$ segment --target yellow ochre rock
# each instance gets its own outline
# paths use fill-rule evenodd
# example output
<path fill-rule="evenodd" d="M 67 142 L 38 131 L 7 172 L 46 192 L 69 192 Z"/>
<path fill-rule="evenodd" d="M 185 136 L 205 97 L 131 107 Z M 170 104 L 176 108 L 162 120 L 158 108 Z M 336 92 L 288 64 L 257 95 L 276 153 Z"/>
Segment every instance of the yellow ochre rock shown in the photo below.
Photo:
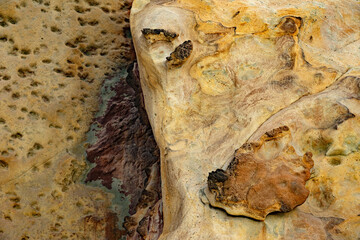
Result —
<path fill-rule="evenodd" d="M 360 2 L 355 0 L 344 1 L 330 0 L 309 1 L 297 0 L 292 1 L 248 0 L 241 1 L 223 0 L 135 0 L 132 7 L 130 22 L 136 52 L 146 108 L 161 154 L 161 166 L 164 220 L 164 228 L 161 240 L 200 239 L 349 239 L 360 238 L 360 183 L 359 159 L 360 149 L 359 123 L 360 110 Z M 262 214 L 259 221 L 244 217 L 228 215 L 224 210 L 209 206 L 220 206 L 212 200 L 213 194 L 206 194 L 208 174 L 218 169 L 227 169 L 239 148 L 245 143 L 258 142 L 264 134 L 281 126 L 288 126 L 292 136 L 288 143 L 293 149 L 292 157 L 296 159 L 311 151 L 314 165 L 310 176 L 302 178 L 303 183 L 310 178 L 302 188 L 301 200 L 292 202 L 289 210 L 305 201 L 302 205 L 286 213 Z M 161 29 L 178 35 L 170 41 L 157 41 L 150 44 L 142 29 Z M 183 42 L 191 42 L 192 48 L 176 67 L 169 67 L 169 58 Z M 228 187 L 240 188 L 246 177 L 244 169 Z M 259 185 L 255 187 L 258 194 L 264 192 L 265 185 L 259 178 Z M 278 148 L 264 147 L 268 151 L 275 151 L 282 156 Z M 269 165 L 263 176 L 276 170 Z M 289 174 L 300 171 L 295 164 Z M 236 189 L 227 193 L 226 198 L 231 198 Z M 261 162 L 268 158 L 257 157 Z M 285 165 L 289 158 L 283 159 Z M 270 206 L 273 198 L 269 197 Z"/>

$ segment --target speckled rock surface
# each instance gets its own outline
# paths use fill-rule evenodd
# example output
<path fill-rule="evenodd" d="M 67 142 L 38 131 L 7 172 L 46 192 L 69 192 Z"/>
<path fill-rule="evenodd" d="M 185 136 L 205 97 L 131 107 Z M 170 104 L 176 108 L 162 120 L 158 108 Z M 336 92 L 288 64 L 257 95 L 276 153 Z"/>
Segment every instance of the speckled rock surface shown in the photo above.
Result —
<path fill-rule="evenodd" d="M 162 218 L 159 185 L 159 170 L 158 151 L 141 105 L 141 93 L 137 78 L 133 73 L 135 57 L 130 37 L 129 20 L 131 1 L 97 0 L 0 0 L 0 202 L 0 240 L 35 239 L 87 239 L 156 239 L 161 231 Z M 129 231 L 125 226 L 128 218 L 133 218 L 135 231 Z"/>
<path fill-rule="evenodd" d="M 308 152 L 301 156 L 296 155 L 295 149 L 289 144 L 291 140 L 291 134 L 287 126 L 283 126 L 264 134 L 258 142 L 245 143 L 241 148 L 236 151 L 235 157 L 229 165 L 226 171 L 219 169 L 210 173 L 208 177 L 208 185 L 206 189 L 206 194 L 212 206 L 222 208 L 231 215 L 238 216 L 246 216 L 258 220 L 264 220 L 269 213 L 276 212 L 288 212 L 305 202 L 308 196 L 309 192 L 305 187 L 305 183 L 310 177 L 310 170 L 313 166 L 312 154 Z"/>
<path fill-rule="evenodd" d="M 288 1 L 252 0 L 238 1 L 216 0 L 208 1 L 186 0 L 134 0 L 130 19 L 132 34 L 137 55 L 146 109 L 155 137 L 160 149 L 164 223 L 164 229 L 160 239 L 354 239 L 360 238 L 359 160 L 358 117 L 359 112 L 360 18 L 360 3 L 354 0 L 346 1 L 325 0 L 311 1 Z M 303 156 L 307 151 L 313 154 L 314 166 L 313 171 L 305 186 L 309 193 L 307 200 L 302 205 L 287 213 L 269 214 L 264 221 L 256 221 L 248 218 L 229 216 L 223 210 L 210 207 L 203 195 L 209 173 L 217 169 L 226 169 L 234 157 L 235 151 L 245 143 L 258 141 L 264 133 L 284 125 L 288 126 L 292 135 L 290 145 L 294 147 L 296 155 Z M 169 67 L 168 60 L 177 47 L 190 40 L 193 48 L 178 66 Z M 179 35 L 170 41 L 147 41 L 142 29 L 161 29 Z"/>

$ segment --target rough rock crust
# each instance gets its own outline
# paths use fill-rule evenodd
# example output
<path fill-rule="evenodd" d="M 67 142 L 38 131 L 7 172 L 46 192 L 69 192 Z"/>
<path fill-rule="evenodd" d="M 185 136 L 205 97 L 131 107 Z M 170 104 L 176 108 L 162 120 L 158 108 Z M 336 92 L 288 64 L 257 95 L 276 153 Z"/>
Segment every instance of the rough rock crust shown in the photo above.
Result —
<path fill-rule="evenodd" d="M 136 62 L 128 66 L 128 74 L 126 79 L 121 79 L 113 88 L 116 94 L 108 101 L 105 113 L 95 119 L 95 123 L 100 126 L 95 133 L 97 137 L 97 141 L 90 145 L 87 150 L 87 158 L 89 162 L 97 164 L 87 173 L 86 182 L 90 182 L 100 180 L 106 188 L 111 189 L 115 180 L 119 179 L 122 183 L 117 190 L 123 192 L 129 201 L 128 208 L 123 205 L 123 210 L 128 212 L 125 217 L 122 224 L 125 230 L 119 233 L 114 232 L 112 237 L 115 239 L 125 236 L 129 239 L 157 239 L 161 233 L 162 225 L 161 187 L 160 180 L 159 150 L 153 137 L 152 131 L 143 105 L 141 88 L 140 87 L 137 66 Z"/>
<path fill-rule="evenodd" d="M 151 44 L 158 41 L 166 41 L 170 42 L 174 40 L 178 35 L 178 34 L 164 30 L 165 29 L 155 29 L 145 28 L 141 30 L 144 36 L 148 41 Z"/>
<path fill-rule="evenodd" d="M 258 142 L 245 143 L 241 148 L 236 151 L 235 156 L 226 171 L 219 169 L 209 173 L 208 182 L 207 196 L 212 206 L 222 208 L 229 214 L 239 216 L 245 216 L 260 220 L 264 220 L 267 215 L 272 212 L 288 212 L 305 202 L 309 192 L 305 187 L 305 183 L 310 177 L 310 170 L 313 166 L 312 154 L 309 152 L 302 157 L 297 155 L 294 148 L 290 145 L 291 135 L 288 126 L 284 126 L 265 133 Z"/>
<path fill-rule="evenodd" d="M 187 40 L 175 48 L 175 50 L 171 53 L 169 57 L 166 58 L 167 62 L 167 63 L 170 68 L 179 67 L 189 58 L 191 53 L 193 49 L 193 45 L 191 41 L 192 40 Z"/>

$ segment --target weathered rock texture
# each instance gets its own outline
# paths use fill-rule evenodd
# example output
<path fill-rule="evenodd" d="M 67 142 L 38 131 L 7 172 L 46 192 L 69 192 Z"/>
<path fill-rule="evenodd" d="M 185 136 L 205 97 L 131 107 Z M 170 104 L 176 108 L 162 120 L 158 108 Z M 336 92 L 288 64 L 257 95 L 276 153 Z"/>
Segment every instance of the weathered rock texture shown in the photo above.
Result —
<path fill-rule="evenodd" d="M 240 149 L 236 151 L 235 157 L 229 165 L 226 171 L 219 169 L 210 173 L 208 179 L 207 196 L 212 206 L 225 209 L 227 213 L 232 215 L 247 216 L 259 220 L 264 220 L 267 215 L 272 212 L 288 212 L 305 202 L 309 192 L 305 187 L 305 183 L 310 177 L 310 170 L 313 166 L 312 154 L 309 152 L 302 157 L 297 155 L 294 148 L 289 144 L 291 140 L 291 134 L 287 126 L 283 126 L 266 133 L 258 142 L 245 143 Z"/>
<path fill-rule="evenodd" d="M 159 151 L 152 134 L 151 129 L 143 104 L 140 85 L 136 63 L 130 65 L 128 68 L 129 73 L 126 78 L 116 84 L 113 88 L 115 95 L 109 99 L 107 109 L 103 115 L 95 119 L 97 127 L 94 131 L 98 139 L 87 150 L 87 160 L 96 164 L 87 175 L 86 182 L 100 180 L 106 188 L 111 189 L 115 179 L 121 180 L 119 191 L 125 195 L 130 204 L 124 203 L 120 211 L 126 211 L 130 216 L 126 216 L 123 223 L 125 231 L 114 236 L 114 240 L 122 236 L 127 236 L 127 239 L 157 239 L 161 232 L 162 226 L 162 213 L 160 180 Z"/>
<path fill-rule="evenodd" d="M 103 0 L 0 0 L 0 202 L 0 239 L 8 240 L 25 239 L 117 239 L 131 235 L 136 239 L 155 239 L 161 231 L 161 205 L 160 199 L 157 149 L 145 116 L 141 109 L 140 90 L 136 78 L 132 73 L 135 57 L 132 47 L 129 26 L 130 1 Z M 122 226 L 125 218 L 134 217 L 137 233 L 131 233 Z M 93 163 L 90 167 L 86 160 L 87 147 L 88 159 Z M 97 118 L 92 125 L 94 114 Z M 92 123 L 91 131 L 87 134 Z M 99 95 L 102 100 L 100 106 Z"/>
<path fill-rule="evenodd" d="M 170 42 L 174 40 L 178 35 L 175 33 L 169 32 L 163 29 L 152 29 L 146 28 L 142 30 L 142 32 L 144 35 L 144 36 L 148 41 L 151 44 L 158 41 L 168 41 Z"/>
<path fill-rule="evenodd" d="M 160 149 L 164 221 L 164 229 L 160 239 L 354 239 L 360 238 L 359 223 L 360 219 L 359 132 L 360 31 L 360 4 L 356 0 L 342 1 L 329 0 L 309 1 L 298 0 L 292 1 L 249 0 L 239 1 L 215 0 L 209 1 L 187 0 L 134 0 L 130 21 L 139 67 L 146 108 L 155 137 Z M 208 173 L 220 168 L 225 169 L 234 157 L 235 150 L 240 148 L 244 143 L 258 141 L 264 133 L 284 125 L 288 126 L 293 137 L 290 143 L 299 157 L 308 152 L 313 152 L 314 170 L 306 186 L 310 193 L 304 204 L 287 213 L 269 214 L 264 221 L 256 221 L 248 218 L 228 216 L 224 211 L 202 203 L 202 189 L 206 188 Z M 178 66 L 169 67 L 168 58 L 182 43 L 192 42 L 192 51 Z M 179 35 L 171 41 L 157 41 L 150 43 L 143 34 L 142 29 L 161 29 Z"/>

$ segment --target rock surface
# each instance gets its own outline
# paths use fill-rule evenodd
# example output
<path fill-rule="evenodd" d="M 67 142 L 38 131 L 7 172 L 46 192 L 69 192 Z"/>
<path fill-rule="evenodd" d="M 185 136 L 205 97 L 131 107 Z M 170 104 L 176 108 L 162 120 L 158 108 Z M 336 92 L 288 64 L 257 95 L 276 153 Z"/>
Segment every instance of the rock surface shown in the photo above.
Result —
<path fill-rule="evenodd" d="M 186 0 L 134 0 L 130 21 L 132 34 L 137 55 L 146 108 L 155 137 L 160 149 L 164 221 L 164 229 L 160 239 L 354 239 L 360 238 L 359 224 L 360 220 L 359 156 L 359 120 L 360 10 L 359 2 L 354 0 L 346 1 L 325 0 L 311 1 L 296 0 L 292 1 L 249 0 L 239 1 L 216 0 L 208 1 Z M 256 221 L 248 218 L 229 216 L 223 210 L 210 207 L 204 199 L 202 191 L 206 186 L 208 173 L 217 169 L 226 169 L 234 157 L 235 150 L 240 148 L 244 143 L 258 141 L 264 133 L 284 125 L 288 126 L 293 136 L 290 145 L 294 147 L 296 155 L 302 156 L 307 152 L 313 152 L 314 170 L 306 186 L 309 191 L 309 196 L 304 204 L 287 213 L 269 214 L 264 221 Z M 192 52 L 179 66 L 169 68 L 167 58 L 178 46 L 187 41 L 192 42 Z M 149 44 L 141 29 L 162 29 L 179 35 L 171 41 L 157 41 Z"/>
<path fill-rule="evenodd" d="M 133 74 L 135 55 L 132 47 L 129 20 L 131 1 L 98 0 L 0 0 L 0 202 L 0 240 L 37 239 L 99 239 L 116 240 L 121 238 L 138 239 L 156 239 L 161 232 L 162 221 L 161 214 L 160 188 L 158 151 L 141 104 L 141 93 L 137 77 Z M 123 227 L 125 219 L 133 218 L 135 231 L 129 231 Z"/>
<path fill-rule="evenodd" d="M 229 165 L 226 171 L 219 169 L 210 173 L 208 179 L 207 196 L 212 206 L 222 208 L 229 214 L 237 216 L 245 216 L 260 220 L 264 220 L 269 213 L 276 212 L 288 212 L 305 202 L 309 192 L 305 187 L 305 183 L 310 177 L 310 170 L 313 166 L 312 154 L 309 152 L 302 157 L 296 155 L 295 149 L 289 144 L 291 140 L 291 134 L 287 126 L 283 126 L 266 133 L 261 138 L 259 142 L 246 143 L 235 153 L 235 157 Z"/>
<path fill-rule="evenodd" d="M 159 150 L 153 137 L 152 132 L 143 104 L 140 85 L 136 63 L 130 65 L 128 68 L 129 73 L 126 78 L 119 81 L 115 86 L 111 86 L 116 94 L 108 100 L 106 112 L 95 119 L 96 128 L 91 131 L 97 136 L 97 140 L 88 147 L 87 152 L 87 160 L 97 164 L 87 173 L 86 182 L 101 180 L 103 186 L 112 190 L 112 186 L 117 179 L 121 181 L 118 191 L 124 194 L 128 203 L 122 200 L 121 210 L 130 215 L 123 219 L 119 219 L 126 231 L 112 237 L 117 240 L 120 236 L 127 236 L 127 239 L 157 239 L 161 232 L 162 226 L 162 211 L 160 181 Z"/>

